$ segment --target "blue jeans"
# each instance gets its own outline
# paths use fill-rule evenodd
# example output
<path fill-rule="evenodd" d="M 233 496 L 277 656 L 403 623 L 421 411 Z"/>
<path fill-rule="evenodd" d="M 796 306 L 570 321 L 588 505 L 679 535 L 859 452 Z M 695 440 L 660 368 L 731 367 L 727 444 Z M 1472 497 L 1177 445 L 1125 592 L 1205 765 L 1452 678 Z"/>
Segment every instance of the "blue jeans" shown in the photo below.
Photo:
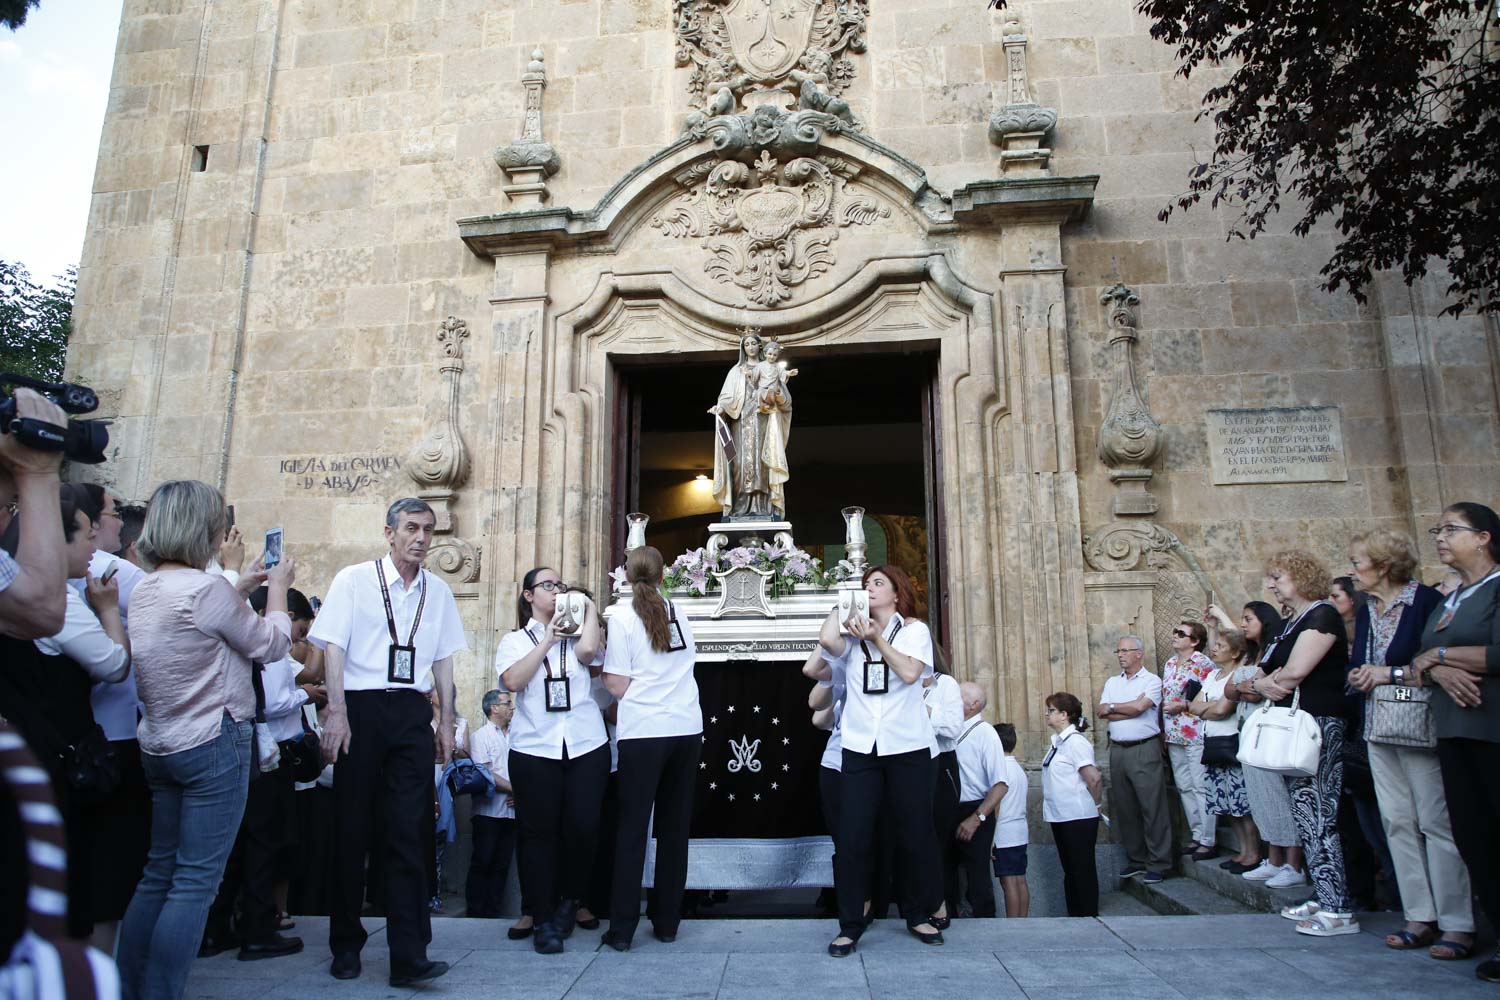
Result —
<path fill-rule="evenodd" d="M 142 878 L 122 921 L 117 958 L 124 1000 L 180 1000 L 244 810 L 249 778 L 252 723 L 235 723 L 226 712 L 219 735 L 207 744 L 168 755 L 140 754 L 152 796 L 152 826 L 150 850 Z"/>

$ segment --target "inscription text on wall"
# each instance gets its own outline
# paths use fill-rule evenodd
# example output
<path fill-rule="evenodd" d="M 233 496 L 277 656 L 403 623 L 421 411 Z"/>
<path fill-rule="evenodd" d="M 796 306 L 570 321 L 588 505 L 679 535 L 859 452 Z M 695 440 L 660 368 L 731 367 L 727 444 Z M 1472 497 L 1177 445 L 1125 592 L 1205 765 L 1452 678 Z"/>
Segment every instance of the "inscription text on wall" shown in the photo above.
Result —
<path fill-rule="evenodd" d="M 1214 485 L 1343 481 L 1348 479 L 1339 408 L 1332 406 L 1286 408 L 1212 409 L 1206 411 L 1207 436 Z"/>

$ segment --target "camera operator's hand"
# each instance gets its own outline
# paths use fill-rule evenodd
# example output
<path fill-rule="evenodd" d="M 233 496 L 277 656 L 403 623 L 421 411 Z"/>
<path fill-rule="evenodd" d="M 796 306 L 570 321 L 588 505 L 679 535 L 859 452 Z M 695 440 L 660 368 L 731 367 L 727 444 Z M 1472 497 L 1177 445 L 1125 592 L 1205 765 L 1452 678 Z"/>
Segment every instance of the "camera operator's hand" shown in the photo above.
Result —
<path fill-rule="evenodd" d="M 117 574 L 113 574 L 108 579 L 87 575 L 86 580 L 85 595 L 87 602 L 96 615 L 102 617 L 101 613 L 103 609 L 113 608 L 118 613 L 119 586 Z"/>
<path fill-rule="evenodd" d="M 266 581 L 268 586 L 274 589 L 279 588 L 283 590 L 291 587 L 295 577 L 295 561 L 289 554 L 285 554 L 280 562 L 268 571 L 264 571 L 267 577 Z"/>
<path fill-rule="evenodd" d="M 218 562 L 224 570 L 239 573 L 243 568 L 245 556 L 245 547 L 242 534 L 238 526 L 229 528 L 224 541 L 218 550 Z"/>
<path fill-rule="evenodd" d="M 238 592 L 247 599 L 254 591 L 267 582 L 268 574 L 264 567 L 264 556 L 262 555 L 253 563 L 249 569 L 241 574 L 237 587 Z"/>
<path fill-rule="evenodd" d="M 0 462 L 17 476 L 58 474 L 63 456 L 62 452 L 40 451 L 30 448 L 19 442 L 13 433 L 0 434 Z M 17 406 L 17 418 L 30 418 L 60 427 L 66 427 L 69 418 L 65 411 L 42 395 L 28 388 L 17 388 L 14 393 Z"/>

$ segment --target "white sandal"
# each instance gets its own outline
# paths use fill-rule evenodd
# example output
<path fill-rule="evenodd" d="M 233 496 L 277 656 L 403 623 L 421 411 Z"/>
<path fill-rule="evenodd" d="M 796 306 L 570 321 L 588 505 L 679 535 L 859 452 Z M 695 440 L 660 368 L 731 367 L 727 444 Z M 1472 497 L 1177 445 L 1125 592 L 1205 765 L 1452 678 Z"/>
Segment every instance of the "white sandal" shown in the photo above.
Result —
<path fill-rule="evenodd" d="M 1298 923 L 1295 929 L 1299 933 L 1311 936 L 1326 937 L 1355 934 L 1361 932 L 1358 922 L 1353 913 L 1336 913 L 1332 911 L 1319 911 L 1309 919 Z"/>
<path fill-rule="evenodd" d="M 1314 900 L 1310 899 L 1303 903 L 1282 908 L 1280 915 L 1284 918 L 1300 922 L 1309 920 L 1322 911 L 1322 907 Z"/>

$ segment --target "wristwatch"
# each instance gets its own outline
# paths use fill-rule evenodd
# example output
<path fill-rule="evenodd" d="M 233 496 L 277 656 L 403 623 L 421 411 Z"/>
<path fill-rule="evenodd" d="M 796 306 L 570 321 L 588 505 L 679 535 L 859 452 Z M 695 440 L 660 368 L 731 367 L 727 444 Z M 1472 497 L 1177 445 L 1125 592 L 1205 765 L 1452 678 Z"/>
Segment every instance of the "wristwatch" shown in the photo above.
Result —
<path fill-rule="evenodd" d="M 1114 703 L 1107 703 L 1107 710 L 1106 715 L 1110 715 L 1114 714 L 1115 708 Z"/>
<path fill-rule="evenodd" d="M 1447 650 L 1445 646 L 1438 648 L 1438 663 L 1441 665 L 1445 665 L 1446 661 L 1445 659 Z"/>
<path fill-rule="evenodd" d="M 977 818 L 981 825 L 987 820 L 987 816 L 982 812 L 977 812 L 973 814 L 975 818 Z"/>
<path fill-rule="evenodd" d="M 1391 675 L 1392 683 L 1402 686 L 1405 682 L 1405 676 L 1406 672 L 1404 667 L 1397 666 L 1391 669 Z"/>

